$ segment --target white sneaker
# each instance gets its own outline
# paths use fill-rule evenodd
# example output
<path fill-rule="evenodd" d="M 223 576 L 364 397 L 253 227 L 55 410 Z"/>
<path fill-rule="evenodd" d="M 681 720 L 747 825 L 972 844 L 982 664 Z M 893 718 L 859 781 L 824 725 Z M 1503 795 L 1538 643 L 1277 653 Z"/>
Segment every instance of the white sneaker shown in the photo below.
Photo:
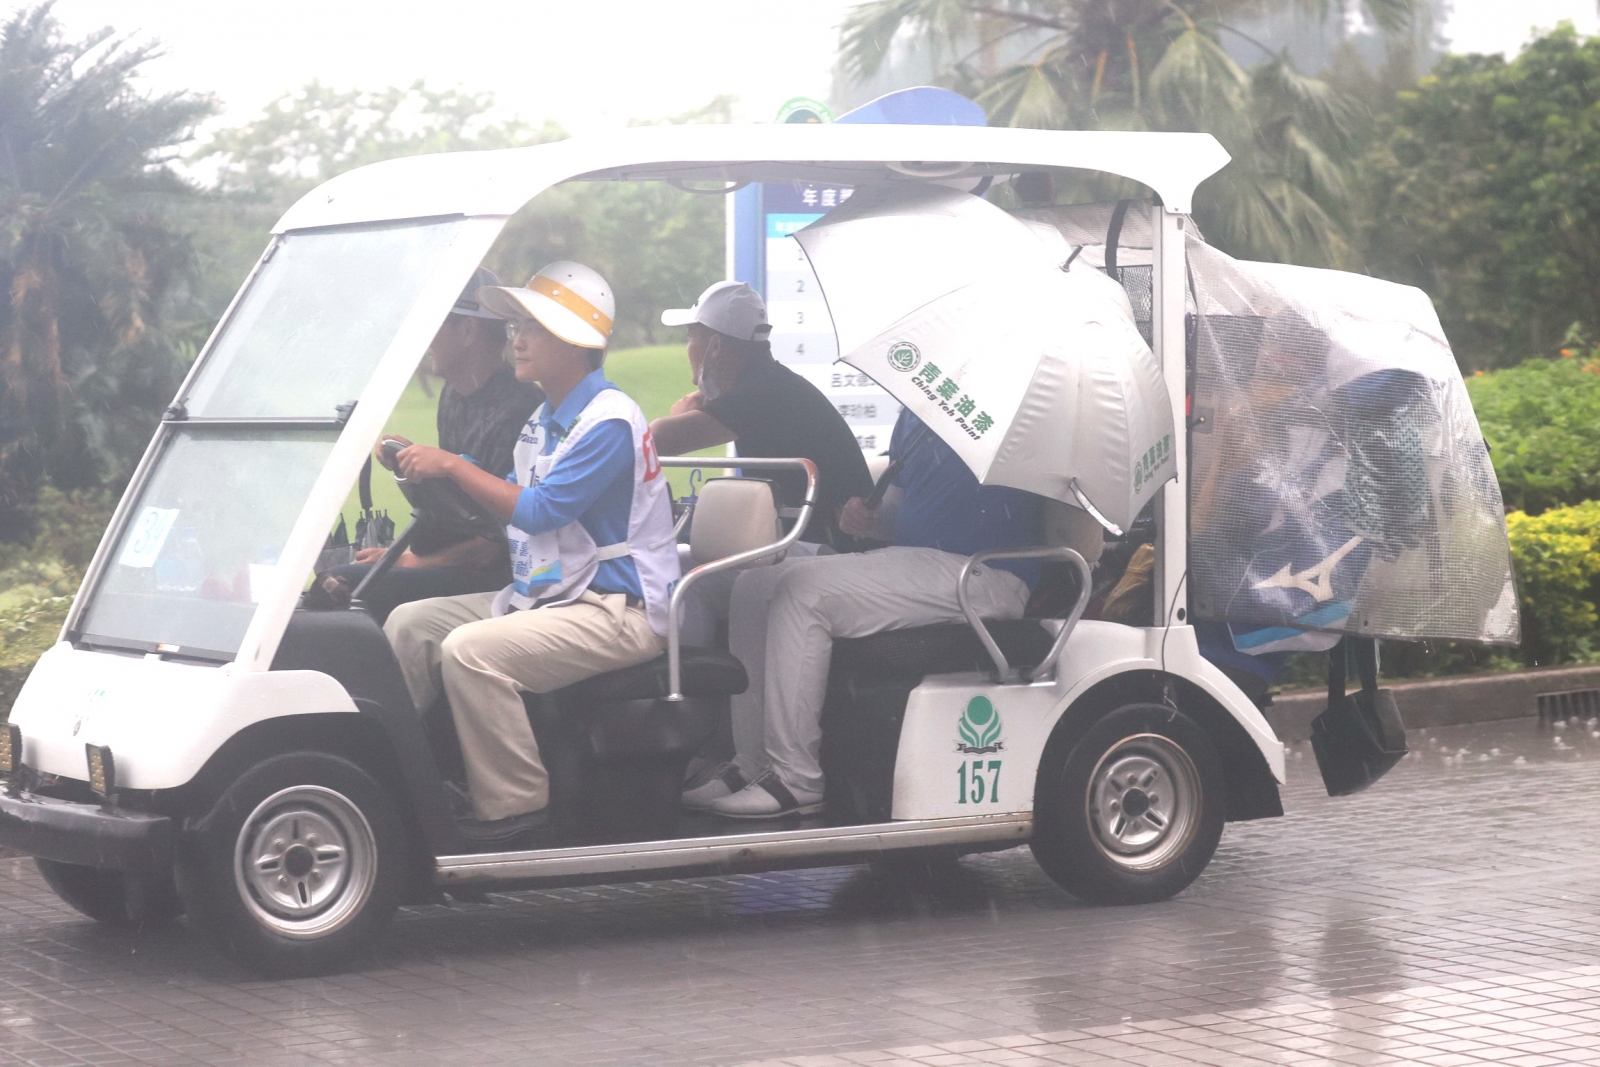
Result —
<path fill-rule="evenodd" d="M 743 788 L 748 784 L 740 771 L 730 763 L 722 772 L 696 788 L 683 792 L 681 796 L 681 804 L 683 808 L 696 811 L 710 810 L 714 802 L 728 797 Z"/>
<path fill-rule="evenodd" d="M 708 809 L 718 815 L 733 818 L 761 819 L 796 814 L 813 814 L 823 810 L 823 797 L 817 794 L 798 795 L 792 792 L 771 772 L 735 793 L 710 804 Z"/>

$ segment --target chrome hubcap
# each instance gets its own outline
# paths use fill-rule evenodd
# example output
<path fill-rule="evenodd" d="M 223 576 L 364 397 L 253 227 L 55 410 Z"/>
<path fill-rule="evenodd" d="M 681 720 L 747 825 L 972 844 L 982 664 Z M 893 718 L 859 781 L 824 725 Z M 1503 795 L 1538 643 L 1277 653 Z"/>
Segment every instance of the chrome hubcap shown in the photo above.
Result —
<path fill-rule="evenodd" d="M 377 847 L 371 828 L 358 808 L 338 792 L 315 786 L 298 786 L 264 799 L 242 826 L 235 850 L 235 874 L 238 891 L 256 919 L 272 930 L 291 937 L 310 938 L 325 936 L 351 920 L 370 896 L 376 873 Z"/>
<path fill-rule="evenodd" d="M 1202 793 L 1198 772 L 1188 754 L 1170 739 L 1154 733 L 1125 738 L 1103 756 L 1090 777 L 1086 815 L 1100 851 L 1116 864 L 1130 870 L 1149 870 L 1163 866 L 1187 847 L 1197 829 Z"/>

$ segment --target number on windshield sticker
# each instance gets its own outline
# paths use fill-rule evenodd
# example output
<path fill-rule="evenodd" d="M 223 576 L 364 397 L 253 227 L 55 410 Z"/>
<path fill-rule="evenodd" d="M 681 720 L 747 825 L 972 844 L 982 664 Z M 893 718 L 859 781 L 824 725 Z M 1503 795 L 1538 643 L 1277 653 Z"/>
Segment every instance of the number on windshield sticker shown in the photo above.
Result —
<path fill-rule="evenodd" d="M 986 768 L 984 760 L 976 759 L 969 762 L 963 760 L 958 766 L 958 803 L 966 804 L 999 803 L 999 780 L 1002 760 L 988 760 Z M 985 770 L 991 773 L 985 777 Z"/>

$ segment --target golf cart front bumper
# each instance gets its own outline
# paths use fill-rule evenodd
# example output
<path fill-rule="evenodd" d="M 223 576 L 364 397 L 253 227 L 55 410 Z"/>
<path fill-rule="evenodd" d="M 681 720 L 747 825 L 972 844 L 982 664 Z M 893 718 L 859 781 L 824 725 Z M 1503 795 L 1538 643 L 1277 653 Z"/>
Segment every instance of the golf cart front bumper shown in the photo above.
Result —
<path fill-rule="evenodd" d="M 0 791 L 0 846 L 47 859 L 104 869 L 136 871 L 156 871 L 172 866 L 176 833 L 171 818 L 111 806 L 54 799 L 22 791 L 14 794 Z"/>

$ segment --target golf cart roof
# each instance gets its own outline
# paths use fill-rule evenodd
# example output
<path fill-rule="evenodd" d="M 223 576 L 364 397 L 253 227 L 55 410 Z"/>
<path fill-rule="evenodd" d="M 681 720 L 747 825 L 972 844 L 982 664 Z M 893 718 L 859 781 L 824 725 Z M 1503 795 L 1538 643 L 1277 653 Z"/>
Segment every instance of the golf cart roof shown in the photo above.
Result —
<path fill-rule="evenodd" d="M 274 232 L 379 221 L 447 216 L 510 216 L 543 190 L 567 180 L 662 180 L 674 182 L 809 182 L 852 186 L 875 181 L 929 181 L 1004 174 L 1040 168 L 1073 168 L 1113 173 L 1149 186 L 1173 212 L 1190 212 L 1195 186 L 1225 166 L 1230 156 L 1210 134 L 1074 131 L 946 126 L 806 124 L 656 125 L 514 149 L 413 156 L 372 164 L 335 177 L 304 196 L 277 222 Z"/>

